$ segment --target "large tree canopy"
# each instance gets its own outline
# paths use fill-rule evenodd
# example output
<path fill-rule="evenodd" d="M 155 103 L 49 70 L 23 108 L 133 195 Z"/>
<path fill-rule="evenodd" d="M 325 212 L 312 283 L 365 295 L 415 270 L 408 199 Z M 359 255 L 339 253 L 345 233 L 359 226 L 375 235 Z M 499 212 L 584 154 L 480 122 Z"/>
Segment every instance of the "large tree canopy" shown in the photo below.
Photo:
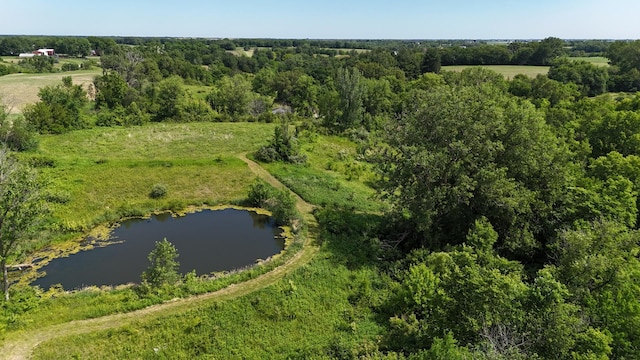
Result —
<path fill-rule="evenodd" d="M 441 244 L 461 242 L 475 220 L 484 215 L 489 219 L 500 235 L 499 246 L 524 255 L 539 247 L 543 234 L 551 229 L 558 216 L 554 209 L 565 181 L 568 158 L 567 151 L 560 140 L 555 137 L 541 115 L 530 103 L 514 98 L 492 82 L 485 82 L 472 87 L 466 84 L 482 82 L 483 75 L 476 82 L 469 78 L 477 74 L 467 73 L 465 81 L 455 81 L 461 85 L 443 85 L 423 94 L 423 100 L 417 109 L 391 124 L 387 132 L 388 147 L 382 152 L 378 162 L 382 177 L 382 190 L 395 206 L 397 213 L 413 224 L 419 233 L 424 234 L 417 240 L 423 245 L 437 246 Z"/>
<path fill-rule="evenodd" d="M 43 211 L 41 196 L 42 182 L 38 180 L 35 173 L 30 169 L 18 163 L 6 148 L 0 148 L 0 264 L 3 270 L 3 288 L 6 300 L 9 300 L 9 285 L 7 271 L 7 263 L 20 249 L 24 242 L 28 240 L 36 222 Z"/>

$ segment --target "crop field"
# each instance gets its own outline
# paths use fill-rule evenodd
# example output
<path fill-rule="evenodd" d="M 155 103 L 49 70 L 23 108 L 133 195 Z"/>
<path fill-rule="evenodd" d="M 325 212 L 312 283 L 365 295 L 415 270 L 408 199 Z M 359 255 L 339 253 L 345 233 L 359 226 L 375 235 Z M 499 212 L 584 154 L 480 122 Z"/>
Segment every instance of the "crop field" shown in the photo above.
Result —
<path fill-rule="evenodd" d="M 94 77 L 101 74 L 101 69 L 96 69 L 92 70 L 41 74 L 11 74 L 0 77 L 0 99 L 7 107 L 11 113 L 20 113 L 25 105 L 34 103 L 39 100 L 38 95 L 39 89 L 46 86 L 50 86 L 60 84 L 62 77 L 71 76 L 74 84 L 78 84 L 82 85 L 86 88 L 92 82 Z"/>
<path fill-rule="evenodd" d="M 514 78 L 517 74 L 523 74 L 529 77 L 535 77 L 540 74 L 546 75 L 549 70 L 549 66 L 535 66 L 513 65 L 482 65 L 482 67 L 492 70 L 503 75 L 506 79 L 510 79 Z M 455 65 L 453 66 L 442 66 L 442 71 L 454 71 L 459 72 L 467 68 L 474 67 L 478 67 L 473 65 Z"/>

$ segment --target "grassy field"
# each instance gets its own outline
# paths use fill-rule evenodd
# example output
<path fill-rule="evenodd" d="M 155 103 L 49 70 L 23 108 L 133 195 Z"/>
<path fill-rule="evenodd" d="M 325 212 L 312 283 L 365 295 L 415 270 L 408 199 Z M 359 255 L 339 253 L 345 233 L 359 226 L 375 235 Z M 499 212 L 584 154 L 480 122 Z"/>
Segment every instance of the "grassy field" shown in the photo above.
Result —
<path fill-rule="evenodd" d="M 264 164 L 265 167 L 281 181 L 309 202 L 323 206 L 330 205 L 353 208 L 360 211 L 377 212 L 382 210 L 382 204 L 375 199 L 375 191 L 365 183 L 373 177 L 367 163 L 357 160 L 356 147 L 354 143 L 343 138 L 320 136 L 313 139 L 302 139 L 302 152 L 307 156 L 308 160 L 305 166 L 293 166 L 280 163 Z"/>
<path fill-rule="evenodd" d="M 82 84 L 85 88 L 92 82 L 94 77 L 101 74 L 101 69 L 96 69 L 92 70 L 43 74 L 11 74 L 0 77 L 0 98 L 12 113 L 17 113 L 21 112 L 25 105 L 39 101 L 38 94 L 39 89 L 46 86 L 50 86 L 60 84 L 63 77 L 67 76 L 71 76 L 75 84 Z"/>
<path fill-rule="evenodd" d="M 385 286 L 384 281 L 366 261 L 350 269 L 344 261 L 358 245 L 358 236 L 351 240 L 344 240 L 338 248 L 339 240 L 325 246 L 312 262 L 271 286 L 243 297 L 223 302 L 210 302 L 181 313 L 146 319 L 109 330 L 61 338 L 41 344 L 35 351 L 34 359 L 80 358 L 85 359 L 193 359 L 197 358 L 234 359 L 318 359 L 345 358 L 354 348 L 364 352 L 376 348 L 383 328 L 371 308 L 381 302 L 379 289 Z"/>
<path fill-rule="evenodd" d="M 546 75 L 549 70 L 549 66 L 531 66 L 509 65 L 483 65 L 482 67 L 492 70 L 503 75 L 507 79 L 512 79 L 516 75 L 523 74 L 529 77 L 535 77 L 540 74 Z M 455 65 L 451 66 L 442 66 L 441 71 L 455 71 L 459 72 L 467 68 L 477 66 L 465 65 Z"/>
<path fill-rule="evenodd" d="M 243 56 L 252 57 L 255 50 L 255 48 L 249 48 L 248 50 L 244 50 L 244 48 L 242 47 L 237 47 L 236 49 L 226 51 L 236 56 Z"/>
<path fill-rule="evenodd" d="M 354 348 L 361 348 L 363 352 L 376 347 L 385 325 L 372 309 L 383 301 L 378 290 L 387 286 L 387 281 L 371 262 L 373 249 L 366 236 L 380 218 L 349 210 L 342 214 L 326 209 L 355 232 L 347 235 L 324 234 L 321 238 L 322 247 L 312 261 L 264 289 L 222 302 L 214 299 L 183 307 L 185 310 L 133 318 L 124 325 L 114 321 L 113 329 L 57 339 L 40 345 L 33 356 L 37 359 L 60 358 L 161 358 L 186 359 L 215 354 L 215 358 L 334 358 Z M 39 170 L 52 180 L 48 190 L 64 201 L 51 203 L 55 221 L 78 231 L 90 228 L 95 223 L 131 213 L 138 213 L 180 205 L 208 203 L 230 203 L 243 198 L 255 175 L 237 155 L 255 150 L 268 141 L 273 132 L 274 124 L 246 123 L 192 123 L 188 124 L 156 124 L 127 128 L 96 128 L 41 138 L 38 152 L 21 154 L 23 159 L 46 165 Z M 348 206 L 352 204 L 359 210 L 379 210 L 380 206 L 369 196 L 374 192 L 365 185 L 371 171 L 358 159 L 353 142 L 336 137 L 312 136 L 302 138 L 302 149 L 309 157 L 307 165 L 262 164 L 294 186 L 294 190 L 318 205 L 324 203 Z M 41 299 L 38 306 L 18 316 L 13 316 L 4 329 L 0 328 L 7 340 L 47 326 L 135 310 L 159 301 L 142 297 L 129 287 L 107 291 L 94 289 L 68 294 L 52 292 Z M 231 283 L 254 278 L 266 270 L 257 268 L 230 278 L 223 278 L 197 291 L 213 291 Z M 155 182 L 167 183 L 169 191 L 166 199 L 152 201 L 147 195 Z M 310 174 L 314 176 L 315 182 L 303 179 Z M 339 191 L 333 195 L 335 184 L 339 184 Z"/>
<path fill-rule="evenodd" d="M 51 180 L 50 191 L 54 197 L 66 200 L 51 204 L 54 221 L 65 230 L 85 231 L 98 223 L 112 221 L 127 213 L 143 213 L 164 208 L 174 208 L 193 204 L 231 202 L 236 201 L 245 195 L 247 184 L 254 179 L 244 163 L 234 156 L 238 153 L 254 150 L 266 142 L 273 130 L 273 124 L 228 123 L 194 123 L 190 124 L 152 124 L 142 127 L 120 128 L 96 128 L 55 136 L 41 136 L 39 151 L 22 155 L 28 162 L 54 164 L 43 168 L 41 172 Z M 165 184 L 169 190 L 168 196 L 160 200 L 149 199 L 148 194 L 155 183 Z"/>
<path fill-rule="evenodd" d="M 605 57 L 570 57 L 569 59 L 577 61 L 585 61 L 598 66 L 606 66 L 606 67 L 610 66 L 609 63 L 609 59 Z"/>

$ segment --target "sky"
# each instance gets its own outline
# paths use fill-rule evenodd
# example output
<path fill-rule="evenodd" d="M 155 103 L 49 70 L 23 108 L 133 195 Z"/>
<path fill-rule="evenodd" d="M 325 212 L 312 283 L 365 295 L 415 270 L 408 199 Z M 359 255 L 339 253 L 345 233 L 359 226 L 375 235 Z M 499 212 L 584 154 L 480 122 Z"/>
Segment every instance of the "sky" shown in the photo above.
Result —
<path fill-rule="evenodd" d="M 0 0 L 0 35 L 54 35 L 243 38 L 373 39 L 540 39 L 552 36 L 564 39 L 640 39 L 640 0 L 474 0 L 444 1 L 422 0 L 297 0 L 208 0 L 108 0 L 104 1 L 52 0 Z"/>

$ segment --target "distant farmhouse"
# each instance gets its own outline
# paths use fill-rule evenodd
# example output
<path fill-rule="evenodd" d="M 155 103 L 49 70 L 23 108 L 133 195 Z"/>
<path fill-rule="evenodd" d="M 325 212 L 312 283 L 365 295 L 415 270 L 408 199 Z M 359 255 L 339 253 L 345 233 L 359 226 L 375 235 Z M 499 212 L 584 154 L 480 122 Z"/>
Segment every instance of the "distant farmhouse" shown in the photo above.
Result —
<path fill-rule="evenodd" d="M 28 58 L 36 56 L 52 56 L 56 55 L 54 49 L 41 48 L 30 53 L 20 53 L 19 56 L 21 58 Z"/>

